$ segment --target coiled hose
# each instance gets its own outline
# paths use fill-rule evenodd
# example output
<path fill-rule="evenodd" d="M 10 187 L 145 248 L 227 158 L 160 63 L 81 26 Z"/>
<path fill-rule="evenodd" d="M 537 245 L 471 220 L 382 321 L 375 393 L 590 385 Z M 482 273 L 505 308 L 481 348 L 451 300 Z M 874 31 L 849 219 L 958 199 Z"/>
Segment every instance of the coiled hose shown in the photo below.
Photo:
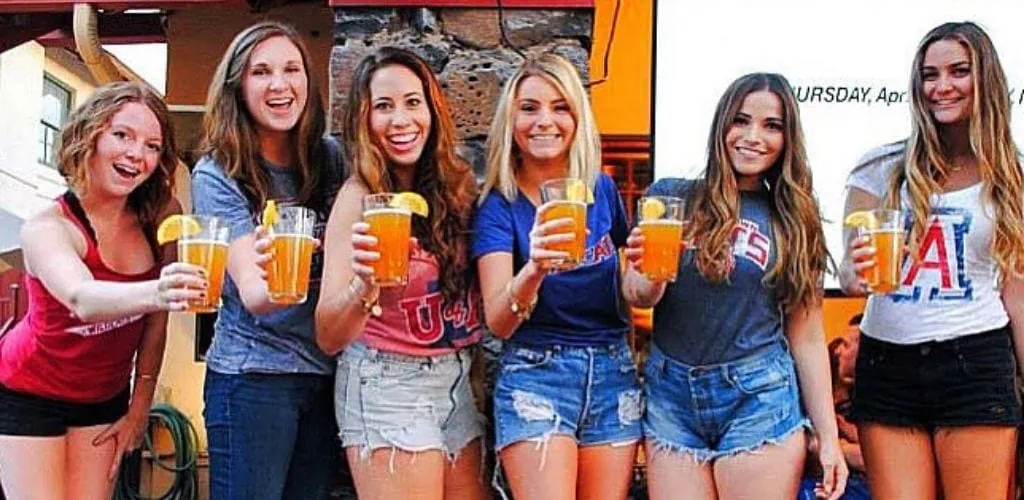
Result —
<path fill-rule="evenodd" d="M 165 462 L 154 448 L 152 436 L 148 431 L 145 435 L 142 448 L 125 457 L 122 463 L 113 497 L 114 500 L 193 500 L 198 497 L 197 452 L 198 435 L 192 423 L 174 407 L 166 404 L 157 404 L 150 410 L 150 422 L 156 421 L 168 429 L 174 446 L 173 463 Z M 137 491 L 141 478 L 141 458 L 142 450 L 149 450 L 154 466 L 174 473 L 174 479 L 169 489 L 159 497 L 146 497 Z"/>

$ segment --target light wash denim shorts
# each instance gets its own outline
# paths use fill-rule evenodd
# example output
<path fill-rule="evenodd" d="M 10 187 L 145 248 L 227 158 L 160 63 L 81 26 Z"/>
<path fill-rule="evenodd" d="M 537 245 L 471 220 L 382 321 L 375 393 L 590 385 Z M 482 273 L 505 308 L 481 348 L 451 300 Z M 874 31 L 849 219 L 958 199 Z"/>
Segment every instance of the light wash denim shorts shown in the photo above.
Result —
<path fill-rule="evenodd" d="M 655 444 L 655 450 L 689 453 L 700 463 L 737 453 L 753 451 L 762 446 L 779 442 L 794 432 L 810 427 L 801 405 L 799 388 L 792 358 L 784 339 L 744 358 L 726 363 L 702 366 L 689 366 L 668 357 L 653 344 L 645 366 L 645 393 L 647 408 L 643 423 L 646 440 Z"/>
<path fill-rule="evenodd" d="M 420 357 L 380 351 L 357 342 L 346 349 L 339 358 L 335 386 L 335 410 L 343 447 L 360 447 L 361 456 L 368 457 L 371 451 L 382 448 L 412 452 L 440 449 L 452 461 L 464 447 L 484 435 L 483 419 L 474 401 L 470 384 L 471 348 L 435 357 Z"/>
<path fill-rule="evenodd" d="M 579 446 L 635 443 L 642 438 L 641 421 L 643 406 L 636 366 L 627 343 L 623 340 L 617 344 L 588 347 L 550 346 L 538 347 L 512 343 L 507 344 L 499 361 L 500 369 L 494 393 L 497 451 L 519 441 L 534 441 L 544 444 L 554 435 L 567 435 L 573 437 Z"/>

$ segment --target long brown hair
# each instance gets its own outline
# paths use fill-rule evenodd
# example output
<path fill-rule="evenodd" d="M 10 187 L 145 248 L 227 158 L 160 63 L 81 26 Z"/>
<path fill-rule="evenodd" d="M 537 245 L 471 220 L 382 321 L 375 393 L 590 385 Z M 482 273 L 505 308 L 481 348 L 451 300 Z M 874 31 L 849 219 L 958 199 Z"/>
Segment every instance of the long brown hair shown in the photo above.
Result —
<path fill-rule="evenodd" d="M 757 73 L 743 76 L 732 83 L 718 102 L 708 140 L 706 169 L 690 195 L 691 219 L 686 236 L 700 243 L 696 253 L 696 266 L 703 277 L 714 283 L 720 283 L 726 280 L 733 267 L 732 234 L 739 217 L 739 188 L 725 142 L 725 136 L 747 96 L 755 91 L 769 91 L 778 96 L 783 106 L 784 148 L 777 161 L 762 177 L 772 199 L 772 230 L 777 252 L 775 264 L 765 277 L 765 284 L 773 286 L 780 304 L 787 313 L 800 306 L 810 306 L 821 300 L 824 274 L 828 266 L 829 258 L 822 227 L 819 204 L 813 194 L 811 170 L 807 161 L 797 102 L 788 81 L 779 74 Z"/>
<path fill-rule="evenodd" d="M 970 22 L 944 23 L 931 30 L 919 44 L 912 66 L 910 82 L 912 121 L 911 135 L 907 140 L 906 154 L 901 168 L 894 169 L 885 203 L 890 209 L 899 207 L 902 187 L 906 183 L 913 220 L 910 241 L 915 256 L 927 227 L 933 195 L 942 191 L 940 183 L 949 173 L 951 166 L 937 124 L 929 110 L 927 99 L 923 92 L 921 72 L 927 50 L 934 43 L 941 40 L 956 41 L 964 47 L 970 57 L 974 96 L 968 131 L 971 151 L 976 159 L 983 185 L 983 197 L 994 209 L 994 235 L 990 251 L 1004 277 L 1024 275 L 1024 214 L 1022 210 L 1022 172 L 1010 127 L 1010 108 L 1006 78 L 991 40 L 979 26 Z"/>
<path fill-rule="evenodd" d="M 175 172 L 178 160 L 173 128 L 166 104 L 156 92 L 144 84 L 129 82 L 116 82 L 99 87 L 89 98 L 72 113 L 60 136 L 58 159 L 58 170 L 72 189 L 88 190 L 88 163 L 95 150 L 98 137 L 110 124 L 110 120 L 126 103 L 137 103 L 146 106 L 155 116 L 160 126 L 162 141 L 158 164 L 149 178 L 129 194 L 128 205 L 135 212 L 144 231 L 154 232 L 158 218 L 172 199 L 174 188 Z"/>
<path fill-rule="evenodd" d="M 391 192 L 397 189 L 398 183 L 385 154 L 371 136 L 369 122 L 371 96 L 370 83 L 377 70 L 394 65 L 405 67 L 417 75 L 423 86 L 432 124 L 425 146 L 415 169 L 413 189 L 427 200 L 431 212 L 428 218 L 413 217 L 413 232 L 423 248 L 433 254 L 439 261 L 442 292 L 446 300 L 452 300 L 465 290 L 470 282 L 471 268 L 468 261 L 468 240 L 473 199 L 475 195 L 475 179 L 469 166 L 458 157 L 455 151 L 455 130 L 447 102 L 428 64 L 412 52 L 394 47 L 383 47 L 361 61 L 354 73 L 344 119 L 344 136 L 348 158 L 355 174 L 371 193 Z"/>
<path fill-rule="evenodd" d="M 215 72 L 209 88 L 203 125 L 205 134 L 200 147 L 200 154 L 209 156 L 222 166 L 226 174 L 238 183 L 253 209 L 264 205 L 269 195 L 269 177 L 259 166 L 259 141 L 256 125 L 244 101 L 242 81 L 253 51 L 258 44 L 273 37 L 286 37 L 300 52 L 307 77 L 307 101 L 298 121 L 290 134 L 292 150 L 298 161 L 296 167 L 299 203 L 311 207 L 319 206 L 326 194 L 321 187 L 326 155 L 322 141 L 325 130 L 325 114 L 317 79 L 312 71 L 307 48 L 294 28 L 278 22 L 261 22 L 245 29 L 236 36 L 227 49 Z"/>

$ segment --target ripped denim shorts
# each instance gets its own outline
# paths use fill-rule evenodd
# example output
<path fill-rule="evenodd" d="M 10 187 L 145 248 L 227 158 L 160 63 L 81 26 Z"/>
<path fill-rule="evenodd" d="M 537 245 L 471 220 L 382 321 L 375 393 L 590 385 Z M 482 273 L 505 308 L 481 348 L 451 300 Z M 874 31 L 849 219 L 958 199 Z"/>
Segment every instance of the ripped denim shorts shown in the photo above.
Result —
<path fill-rule="evenodd" d="M 642 437 L 641 424 L 643 407 L 636 366 L 627 343 L 623 340 L 616 344 L 590 347 L 548 346 L 542 347 L 511 343 L 506 345 L 499 362 L 500 369 L 494 392 L 494 410 L 496 425 L 496 447 L 498 451 L 514 443 L 527 440 L 541 443 L 556 434 L 572 436 L 580 446 L 635 443 Z"/>
<path fill-rule="evenodd" d="M 451 460 L 466 446 L 484 434 L 483 419 L 474 402 L 469 379 L 472 351 L 468 349 L 444 355 L 429 357 L 411 356 L 381 351 L 356 343 L 346 349 L 339 358 L 335 384 L 335 411 L 343 447 L 360 447 L 361 456 L 368 457 L 371 451 L 382 448 L 412 452 L 440 449 Z"/>
<path fill-rule="evenodd" d="M 645 438 L 659 451 L 690 453 L 700 464 L 725 456 L 754 450 L 765 445 L 779 442 L 795 432 L 810 427 L 801 405 L 799 390 L 792 357 L 783 339 L 747 357 L 726 363 L 702 366 L 689 366 L 668 357 L 653 344 L 644 368 L 647 409 L 643 422 Z"/>

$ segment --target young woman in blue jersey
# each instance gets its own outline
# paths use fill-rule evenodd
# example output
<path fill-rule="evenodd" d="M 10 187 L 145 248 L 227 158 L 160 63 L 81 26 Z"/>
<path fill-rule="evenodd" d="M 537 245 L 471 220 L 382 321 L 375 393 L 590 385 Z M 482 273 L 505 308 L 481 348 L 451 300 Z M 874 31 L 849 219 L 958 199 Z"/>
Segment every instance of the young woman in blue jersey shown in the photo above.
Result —
<path fill-rule="evenodd" d="M 626 309 L 620 301 L 620 268 L 616 249 L 625 245 L 628 229 L 625 212 L 613 180 L 600 173 L 600 141 L 586 94 L 575 68 L 562 57 L 548 53 L 527 61 L 507 82 L 491 128 L 485 189 L 476 219 L 472 254 L 477 263 L 488 327 L 497 335 L 508 340 L 501 358 L 494 396 L 497 449 L 515 499 L 625 498 L 641 430 L 642 407 L 635 366 L 625 339 L 629 326 Z M 583 179 L 594 196 L 587 209 L 587 251 L 583 264 L 574 270 L 551 273 L 545 261 L 567 255 L 546 248 L 564 238 L 568 218 L 539 223 L 540 217 L 552 205 L 541 203 L 540 186 L 545 180 L 569 177 Z"/>
<path fill-rule="evenodd" d="M 693 247 L 682 254 L 676 282 L 650 282 L 637 271 L 643 258 L 642 234 L 635 228 L 629 239 L 626 296 L 635 306 L 654 307 L 653 345 L 645 366 L 647 412 L 644 419 L 650 495 L 654 499 L 795 498 L 808 445 L 807 430 L 811 429 L 825 475 L 818 492 L 831 500 L 842 494 L 847 476 L 835 420 L 822 317 L 822 281 L 829 259 L 805 151 L 796 100 L 786 79 L 776 74 L 749 74 L 733 82 L 718 103 L 708 140 L 708 158 L 704 173 L 698 180 L 664 179 L 652 186 L 647 194 L 676 196 L 686 200 L 688 224 L 683 236 Z"/>
<path fill-rule="evenodd" d="M 869 152 L 847 179 L 846 214 L 876 208 L 903 209 L 908 255 L 903 259 L 898 290 L 888 294 L 872 294 L 867 302 L 857 363 L 851 419 L 857 423 L 873 498 L 1006 498 L 1011 483 L 1021 409 L 1017 392 L 1013 346 L 1019 364 L 1024 356 L 1024 215 L 1022 211 L 1022 170 L 1009 126 L 1010 110 L 1007 81 L 990 38 L 974 23 L 946 23 L 931 30 L 920 43 L 911 70 L 911 137 Z M 869 291 L 859 274 L 875 265 L 874 250 L 867 237 L 856 238 L 847 230 L 848 251 L 842 266 L 842 285 L 847 294 L 864 296 Z"/>

